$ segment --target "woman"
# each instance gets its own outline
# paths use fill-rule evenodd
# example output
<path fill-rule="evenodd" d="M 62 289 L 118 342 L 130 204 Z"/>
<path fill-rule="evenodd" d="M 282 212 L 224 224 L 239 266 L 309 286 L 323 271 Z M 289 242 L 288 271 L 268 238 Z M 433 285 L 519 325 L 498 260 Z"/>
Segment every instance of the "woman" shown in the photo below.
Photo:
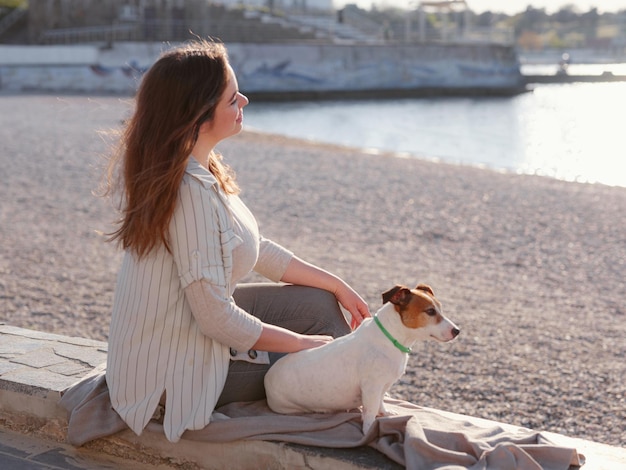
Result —
<path fill-rule="evenodd" d="M 199 40 L 164 53 L 144 76 L 136 98 L 135 112 L 125 128 L 119 148 L 109 167 L 109 191 L 121 187 L 122 215 L 119 227 L 109 238 L 126 249 L 117 284 L 111 322 L 106 377 L 113 407 L 132 430 L 140 434 L 161 402 L 165 406 L 164 427 L 167 438 L 175 443 L 187 429 L 200 429 L 209 424 L 214 407 L 235 401 L 264 399 L 263 375 L 280 354 L 319 346 L 351 331 L 339 307 L 339 303 L 350 313 L 353 328 L 371 314 L 362 298 L 340 278 L 301 260 L 286 249 L 260 236 L 253 216 L 237 196 L 239 189 L 232 173 L 214 148 L 218 142 L 240 132 L 247 98 L 241 94 L 223 44 Z M 251 269 L 285 284 L 260 284 L 236 285 Z"/>

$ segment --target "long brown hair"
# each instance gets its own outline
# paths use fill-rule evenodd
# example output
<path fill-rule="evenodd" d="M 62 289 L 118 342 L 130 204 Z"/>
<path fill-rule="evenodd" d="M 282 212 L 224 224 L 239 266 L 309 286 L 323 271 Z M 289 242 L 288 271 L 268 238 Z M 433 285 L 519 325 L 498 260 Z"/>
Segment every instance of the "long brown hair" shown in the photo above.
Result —
<path fill-rule="evenodd" d="M 224 44 L 199 39 L 165 52 L 144 75 L 135 100 L 135 110 L 122 133 L 119 145 L 109 162 L 106 193 L 114 192 L 116 187 L 121 192 L 119 229 L 110 234 L 108 241 L 115 241 L 141 258 L 162 243 L 171 252 L 168 240 L 168 227 L 176 205 L 178 192 L 190 154 L 196 142 L 201 124 L 213 118 L 216 107 L 226 87 L 228 78 L 228 57 Z M 220 154 L 212 153 L 208 167 L 226 193 L 235 194 L 240 191 L 230 168 L 222 162 Z"/>

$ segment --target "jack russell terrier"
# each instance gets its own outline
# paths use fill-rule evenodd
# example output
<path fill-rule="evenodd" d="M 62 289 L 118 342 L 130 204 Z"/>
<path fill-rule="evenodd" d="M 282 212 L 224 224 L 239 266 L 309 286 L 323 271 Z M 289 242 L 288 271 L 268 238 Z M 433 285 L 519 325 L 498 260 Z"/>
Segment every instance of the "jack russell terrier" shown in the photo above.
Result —
<path fill-rule="evenodd" d="M 383 305 L 372 319 L 367 319 L 355 331 L 322 346 L 286 355 L 277 361 L 269 370 L 265 377 L 265 386 L 268 405 L 275 412 L 282 414 L 343 411 L 361 407 L 363 433 L 367 434 L 377 415 L 389 415 L 384 405 L 384 395 L 397 380 L 404 374 L 411 346 L 417 341 L 432 339 L 443 342 L 452 341 L 460 332 L 459 328 L 441 313 L 441 304 L 435 297 L 431 287 L 420 284 L 414 289 L 398 285 L 383 294 Z"/>

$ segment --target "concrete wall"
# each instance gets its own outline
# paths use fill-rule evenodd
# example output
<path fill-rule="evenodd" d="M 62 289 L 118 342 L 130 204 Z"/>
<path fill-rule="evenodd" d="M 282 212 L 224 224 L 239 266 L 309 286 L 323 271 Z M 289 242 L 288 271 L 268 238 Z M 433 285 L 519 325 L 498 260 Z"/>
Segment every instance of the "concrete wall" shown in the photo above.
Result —
<path fill-rule="evenodd" d="M 248 44 L 228 44 L 229 54 L 243 93 L 260 94 L 346 92 L 374 90 L 465 89 L 515 89 L 523 86 L 518 60 L 511 47 L 491 45 L 374 45 Z M 17 92 L 21 91 L 134 93 L 142 74 L 156 59 L 166 45 L 145 43 L 116 43 L 112 49 L 100 49 L 95 46 L 0 46 L 0 91 Z"/>
<path fill-rule="evenodd" d="M 232 64 L 237 72 L 241 90 L 264 91 L 318 91 L 405 90 L 427 87 L 454 88 L 499 87 L 510 87 L 519 86 L 521 77 L 515 54 L 509 49 L 500 46 L 472 45 L 325 45 L 310 46 L 300 44 L 274 45 L 235 44 L 229 48 Z"/>

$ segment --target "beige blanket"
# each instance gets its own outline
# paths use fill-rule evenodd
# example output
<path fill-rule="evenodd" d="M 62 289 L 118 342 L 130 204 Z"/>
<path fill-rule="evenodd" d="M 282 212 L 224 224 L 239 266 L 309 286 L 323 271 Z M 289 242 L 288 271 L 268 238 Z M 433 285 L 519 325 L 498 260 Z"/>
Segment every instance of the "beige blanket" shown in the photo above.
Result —
<path fill-rule="evenodd" d="M 386 406 L 395 416 L 379 417 L 366 436 L 362 434 L 360 416 L 357 411 L 325 414 L 281 415 L 271 412 L 265 401 L 229 404 L 217 410 L 220 417 L 202 430 L 186 432 L 182 438 L 197 441 L 226 442 L 246 439 L 280 441 L 312 446 L 339 448 L 373 447 L 394 461 L 410 469 L 527 469 L 566 470 L 571 466 L 580 466 L 582 457 L 573 449 L 555 446 L 538 432 L 522 429 L 512 432 L 497 425 L 479 426 L 460 416 L 422 407 L 403 401 L 387 399 Z M 60 402 L 69 412 L 68 441 L 77 446 L 94 439 L 107 436 L 126 429 L 126 425 L 111 407 L 104 372 L 101 370 L 66 390 Z"/>

